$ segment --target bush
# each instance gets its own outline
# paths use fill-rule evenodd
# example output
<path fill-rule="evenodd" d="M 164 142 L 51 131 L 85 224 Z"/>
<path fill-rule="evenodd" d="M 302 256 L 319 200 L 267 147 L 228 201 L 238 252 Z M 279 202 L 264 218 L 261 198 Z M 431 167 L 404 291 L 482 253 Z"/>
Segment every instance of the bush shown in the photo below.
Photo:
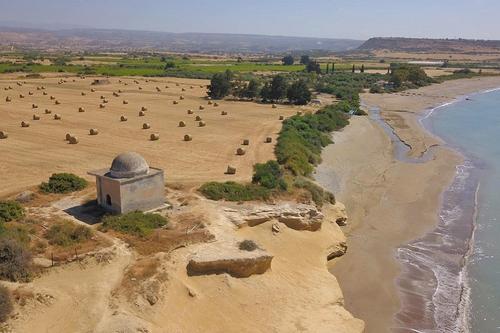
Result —
<path fill-rule="evenodd" d="M 258 249 L 258 246 L 254 241 L 250 240 L 243 240 L 245 241 L 241 241 L 238 246 L 240 250 L 247 251 L 249 251 L 250 252 L 255 250 Z"/>
<path fill-rule="evenodd" d="M 321 207 L 326 202 L 330 203 L 335 204 L 335 198 L 333 194 L 325 190 L 320 186 L 316 184 L 309 180 L 302 177 L 298 177 L 294 182 L 294 186 L 298 188 L 304 189 L 310 193 L 312 201 L 317 205 L 315 206 Z"/>
<path fill-rule="evenodd" d="M 253 184 L 247 185 L 229 181 L 224 183 L 214 182 L 205 183 L 200 187 L 199 191 L 206 197 L 211 200 L 243 201 L 260 200 L 267 199 L 270 193 L 269 189 L 259 185 Z"/>
<path fill-rule="evenodd" d="M 18 281 L 25 282 L 31 280 L 33 266 L 31 253 L 20 243 L 16 240 L 12 239 L 0 239 L 0 278 L 14 282 Z"/>
<path fill-rule="evenodd" d="M 282 190 L 287 190 L 287 185 L 282 177 L 283 173 L 280 166 L 276 161 L 271 160 L 261 164 L 259 163 L 254 165 L 254 174 L 252 180 L 253 184 L 258 184 L 264 187 L 269 189 L 273 189 L 278 188 Z"/>
<path fill-rule="evenodd" d="M 160 215 L 151 213 L 145 213 L 138 211 L 137 211 L 117 216 L 113 216 L 109 215 L 104 217 L 102 221 L 102 229 L 105 231 L 110 229 L 124 233 L 143 237 L 148 235 L 155 229 L 165 226 L 169 222 L 166 218 Z"/>
<path fill-rule="evenodd" d="M 40 188 L 43 192 L 50 193 L 67 193 L 81 190 L 85 188 L 88 184 L 86 180 L 73 174 L 69 173 L 61 173 L 57 174 L 53 174 L 49 179 L 48 183 L 43 182 L 40 186 Z"/>
<path fill-rule="evenodd" d="M 341 102 L 335 105 L 326 106 L 314 114 L 307 114 L 303 116 L 296 115 L 284 121 L 282 129 L 279 135 L 275 151 L 278 162 L 295 175 L 299 175 L 306 176 L 311 174 L 315 167 L 321 160 L 321 149 L 331 143 L 330 132 L 342 128 L 348 124 L 348 115 L 345 114 L 346 110 L 350 110 L 352 106 L 347 102 Z"/>
<path fill-rule="evenodd" d="M 92 232 L 90 228 L 80 225 L 75 224 L 69 221 L 61 221 L 54 224 L 48 229 L 46 233 L 46 237 L 51 245 L 52 244 L 63 246 L 67 246 L 82 242 L 88 240 L 92 237 Z"/>
<path fill-rule="evenodd" d="M 25 211 L 23 207 L 18 203 L 14 201 L 0 201 L 0 228 L 2 228 L 1 226 L 3 222 L 8 222 L 24 217 L 25 213 Z"/>
<path fill-rule="evenodd" d="M 10 292 L 9 291 L 6 287 L 0 285 L 0 323 L 1 323 L 6 321 L 13 310 L 13 306 Z"/>

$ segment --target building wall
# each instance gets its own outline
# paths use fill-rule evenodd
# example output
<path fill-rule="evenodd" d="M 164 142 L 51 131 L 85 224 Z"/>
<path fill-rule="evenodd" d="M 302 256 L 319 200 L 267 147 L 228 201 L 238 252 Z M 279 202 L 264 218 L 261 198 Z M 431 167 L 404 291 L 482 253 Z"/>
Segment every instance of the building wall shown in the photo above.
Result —
<path fill-rule="evenodd" d="M 135 181 L 128 183 L 122 184 L 120 192 L 121 196 L 121 213 L 125 213 L 136 210 L 145 211 L 153 209 L 161 206 L 165 203 L 164 180 L 163 172 L 159 172 L 152 176 L 138 179 Z"/>
<path fill-rule="evenodd" d="M 113 213 L 121 213 L 122 209 L 121 204 L 121 193 L 120 184 L 118 181 L 105 177 L 97 177 L 97 189 L 98 203 L 104 208 L 109 211 Z M 106 201 L 106 195 L 110 195 L 112 206 L 107 205 Z"/>

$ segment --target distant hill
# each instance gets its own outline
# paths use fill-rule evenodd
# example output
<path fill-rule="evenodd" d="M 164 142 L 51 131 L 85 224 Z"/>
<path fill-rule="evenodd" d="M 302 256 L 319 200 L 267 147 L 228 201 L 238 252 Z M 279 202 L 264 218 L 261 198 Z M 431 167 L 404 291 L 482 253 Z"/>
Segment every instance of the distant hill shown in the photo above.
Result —
<path fill-rule="evenodd" d="M 414 38 L 386 38 L 378 37 L 376 38 L 371 38 L 360 46 L 357 50 L 364 51 L 368 51 L 385 50 L 397 52 L 432 52 L 455 53 L 498 53 L 500 50 L 500 41 L 494 40 L 479 40 L 457 39 L 436 39 Z"/>
<path fill-rule="evenodd" d="M 340 39 L 295 37 L 231 34 L 195 33 L 178 33 L 122 30 L 84 29 L 49 30 L 12 27 L 0 28 L 0 48 L 5 49 L 13 47 L 19 49 L 34 49 L 50 51 L 158 51 L 212 53 L 277 53 L 297 51 L 314 51 L 318 50 L 332 52 L 345 51 L 355 49 L 361 45 L 364 41 Z"/>

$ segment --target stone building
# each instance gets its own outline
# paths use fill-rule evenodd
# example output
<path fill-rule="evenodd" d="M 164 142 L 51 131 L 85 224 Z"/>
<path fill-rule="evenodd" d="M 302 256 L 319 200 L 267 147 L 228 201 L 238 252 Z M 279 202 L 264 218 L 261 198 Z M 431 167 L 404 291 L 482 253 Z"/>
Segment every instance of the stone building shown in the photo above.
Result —
<path fill-rule="evenodd" d="M 120 214 L 138 210 L 141 211 L 146 211 L 161 207 L 165 204 L 164 181 L 164 175 L 163 170 L 151 167 L 148 164 L 142 156 L 133 152 L 127 152 L 116 156 L 112 162 L 111 168 L 101 169 L 87 173 L 96 177 L 97 197 L 98 204 L 106 210 L 112 213 Z"/>

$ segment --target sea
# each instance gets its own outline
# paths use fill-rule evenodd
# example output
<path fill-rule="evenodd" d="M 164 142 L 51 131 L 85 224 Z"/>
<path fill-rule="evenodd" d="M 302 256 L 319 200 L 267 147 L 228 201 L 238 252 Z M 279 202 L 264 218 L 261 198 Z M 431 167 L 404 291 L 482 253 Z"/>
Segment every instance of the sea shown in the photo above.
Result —
<path fill-rule="evenodd" d="M 428 131 L 442 139 L 447 147 L 456 151 L 463 156 L 463 162 L 456 166 L 456 174 L 452 184 L 443 192 L 438 225 L 433 231 L 397 250 L 397 258 L 402 266 L 402 273 L 397 279 L 402 305 L 395 317 L 394 332 L 458 332 L 491 333 L 500 332 L 500 89 L 494 89 L 458 98 L 454 101 L 428 110 L 420 121 Z M 412 161 L 418 163 L 433 157 L 431 151 L 421 160 Z"/>

